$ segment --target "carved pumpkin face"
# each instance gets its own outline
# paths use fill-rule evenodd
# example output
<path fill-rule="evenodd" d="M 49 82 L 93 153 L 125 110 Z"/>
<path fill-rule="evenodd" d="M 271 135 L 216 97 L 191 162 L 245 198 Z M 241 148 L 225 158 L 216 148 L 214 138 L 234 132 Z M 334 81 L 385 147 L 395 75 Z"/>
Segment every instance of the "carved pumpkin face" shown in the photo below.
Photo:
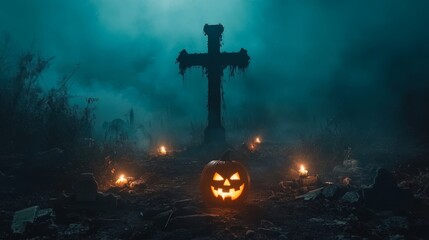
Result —
<path fill-rule="evenodd" d="M 210 203 L 226 205 L 241 202 L 246 198 L 248 190 L 250 186 L 250 179 L 244 166 L 237 161 L 225 160 L 223 156 L 221 160 L 213 160 L 206 165 L 201 176 L 201 191 L 205 200 Z"/>

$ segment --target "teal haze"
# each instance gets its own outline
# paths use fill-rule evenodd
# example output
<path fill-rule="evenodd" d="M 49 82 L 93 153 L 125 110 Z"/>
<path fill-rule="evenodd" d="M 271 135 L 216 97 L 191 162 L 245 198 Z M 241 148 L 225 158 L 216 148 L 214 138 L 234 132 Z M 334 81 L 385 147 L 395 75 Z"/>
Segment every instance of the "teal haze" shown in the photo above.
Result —
<path fill-rule="evenodd" d="M 193 53 L 207 51 L 207 39 L 203 32 L 203 24 L 224 24 L 222 51 L 235 52 L 244 47 L 252 58 L 246 72 L 236 72 L 232 76 L 227 68 L 223 76 L 224 106 L 223 123 L 230 138 L 239 138 L 254 134 L 261 134 L 275 138 L 290 139 L 327 121 L 346 123 L 358 129 L 376 129 L 380 134 L 409 135 L 416 141 L 428 141 L 429 130 L 425 123 L 429 121 L 428 105 L 429 99 L 429 32 L 427 28 L 429 21 L 429 1 L 364 0 L 360 1 L 317 1 L 211 0 L 207 1 L 189 0 L 95 0 L 85 1 L 63 0 L 14 0 L 0 2 L 0 30 L 10 41 L 6 47 L 1 39 L 1 52 L 6 50 L 11 60 L 29 48 L 44 57 L 56 56 L 49 68 L 44 74 L 42 87 L 47 89 L 63 76 L 79 66 L 71 81 L 72 102 L 83 105 L 83 97 L 98 98 L 96 113 L 97 136 L 102 136 L 103 122 L 125 117 L 130 109 L 134 109 L 135 121 L 160 138 L 170 138 L 183 143 L 190 141 L 191 126 L 203 130 L 207 120 L 207 78 L 202 69 L 196 68 L 187 71 L 183 79 L 175 61 L 182 48 Z"/>

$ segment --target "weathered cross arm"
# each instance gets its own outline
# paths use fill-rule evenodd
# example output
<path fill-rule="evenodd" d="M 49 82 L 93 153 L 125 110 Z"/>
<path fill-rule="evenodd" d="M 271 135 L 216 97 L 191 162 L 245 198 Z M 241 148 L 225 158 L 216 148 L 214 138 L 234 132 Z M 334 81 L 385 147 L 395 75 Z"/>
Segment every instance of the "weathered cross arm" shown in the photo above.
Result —
<path fill-rule="evenodd" d="M 245 69 L 248 66 L 250 58 L 247 53 L 247 50 L 246 50 L 242 48 L 239 52 L 235 52 L 231 53 L 224 52 L 220 54 L 220 62 L 219 60 L 220 65 L 226 66 L 237 67 L 241 69 Z"/>
<path fill-rule="evenodd" d="M 212 63 L 217 64 L 224 67 L 229 66 L 234 68 L 237 67 L 244 70 L 248 66 L 250 57 L 248 55 L 246 50 L 242 48 L 239 52 L 235 52 L 231 53 L 226 52 L 220 53 L 216 59 L 210 58 L 208 53 L 203 53 L 189 54 L 186 50 L 182 50 L 176 60 L 179 64 L 180 74 L 183 75 L 187 68 L 195 66 L 209 67 L 207 66 Z"/>
<path fill-rule="evenodd" d="M 206 53 L 188 54 L 186 50 L 182 50 L 176 60 L 179 64 L 180 74 L 183 75 L 186 69 L 195 66 L 205 66 L 208 64 L 209 58 L 208 54 Z"/>

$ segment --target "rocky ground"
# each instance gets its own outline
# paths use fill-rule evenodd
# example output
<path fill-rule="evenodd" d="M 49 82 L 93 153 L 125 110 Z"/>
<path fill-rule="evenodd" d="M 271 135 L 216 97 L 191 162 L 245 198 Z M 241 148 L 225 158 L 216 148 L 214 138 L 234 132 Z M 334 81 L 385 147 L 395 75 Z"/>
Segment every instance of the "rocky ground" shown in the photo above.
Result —
<path fill-rule="evenodd" d="M 28 173 L 12 175 L 5 172 L 1 174 L 0 223 L 0 239 L 286 239 L 426 239 L 429 234 L 429 171 L 424 167 L 402 166 L 387 170 L 379 170 L 373 165 L 363 166 L 357 160 L 348 159 L 329 171 L 320 172 L 319 168 L 309 169 L 309 175 L 318 175 L 318 182 L 305 183 L 299 181 L 295 163 L 288 159 L 288 149 L 283 146 L 265 143 L 257 151 L 251 152 L 239 146 L 236 156 L 247 168 L 251 177 L 251 191 L 245 203 L 232 207 L 207 206 L 199 195 L 199 177 L 204 166 L 212 157 L 213 150 L 199 148 L 170 153 L 165 156 L 138 154 L 134 157 L 115 161 L 106 158 L 103 167 L 106 171 L 94 172 L 94 179 L 99 183 L 95 191 L 90 180 L 81 182 L 83 169 L 70 169 L 66 167 L 56 173 L 54 178 L 46 176 L 39 181 L 33 181 Z M 113 186 L 119 173 L 132 177 L 123 187 Z"/>

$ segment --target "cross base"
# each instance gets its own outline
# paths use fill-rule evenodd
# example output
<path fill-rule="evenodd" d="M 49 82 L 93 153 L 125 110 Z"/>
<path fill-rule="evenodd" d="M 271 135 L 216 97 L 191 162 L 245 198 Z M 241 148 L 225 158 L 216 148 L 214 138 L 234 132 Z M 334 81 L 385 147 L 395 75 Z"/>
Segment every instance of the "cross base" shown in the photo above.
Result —
<path fill-rule="evenodd" d="M 204 134 L 204 141 L 206 144 L 209 143 L 224 143 L 226 142 L 225 137 L 225 130 L 222 126 L 216 127 L 207 126 L 205 129 Z"/>

